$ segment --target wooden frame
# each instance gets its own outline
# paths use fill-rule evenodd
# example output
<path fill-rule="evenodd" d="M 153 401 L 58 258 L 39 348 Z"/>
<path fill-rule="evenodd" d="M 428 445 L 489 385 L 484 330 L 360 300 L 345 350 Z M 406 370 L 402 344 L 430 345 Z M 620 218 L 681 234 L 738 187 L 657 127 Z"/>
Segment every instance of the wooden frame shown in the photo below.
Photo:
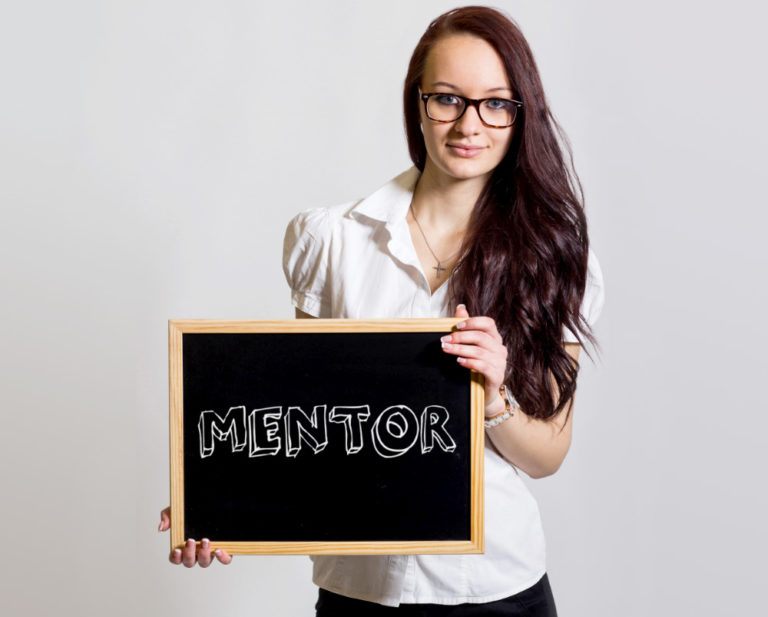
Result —
<path fill-rule="evenodd" d="M 359 320 L 325 319 L 297 320 L 169 320 L 169 376 L 170 396 L 171 550 L 184 547 L 184 463 L 183 422 L 184 418 L 183 383 L 183 335 L 187 333 L 329 333 L 352 332 L 362 333 L 401 332 L 450 332 L 462 320 L 453 318 L 433 319 Z M 472 371 L 470 391 L 471 405 L 470 444 L 470 501 L 471 517 L 469 541 L 457 540 L 441 541 L 265 542 L 218 541 L 211 538 L 211 549 L 221 548 L 232 554 L 357 554 L 482 553 L 484 549 L 484 484 L 484 391 L 482 375 Z"/>

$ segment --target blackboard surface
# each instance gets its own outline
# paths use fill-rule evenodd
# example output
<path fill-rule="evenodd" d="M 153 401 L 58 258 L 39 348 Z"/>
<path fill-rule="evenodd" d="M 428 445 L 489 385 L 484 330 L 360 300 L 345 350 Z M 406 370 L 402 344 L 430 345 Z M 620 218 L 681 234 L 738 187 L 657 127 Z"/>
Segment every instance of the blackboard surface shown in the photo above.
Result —
<path fill-rule="evenodd" d="M 183 332 L 181 338 L 183 411 L 182 416 L 183 538 L 209 538 L 212 543 L 247 543 L 252 550 L 257 543 L 332 543 L 342 554 L 345 543 L 420 543 L 422 552 L 446 552 L 439 547 L 445 542 L 478 546 L 473 534 L 477 496 L 473 481 L 472 383 L 470 372 L 441 350 L 439 338 L 447 331 L 443 324 L 432 331 L 380 332 L 343 331 Z M 435 542 L 436 551 L 423 547 Z"/>

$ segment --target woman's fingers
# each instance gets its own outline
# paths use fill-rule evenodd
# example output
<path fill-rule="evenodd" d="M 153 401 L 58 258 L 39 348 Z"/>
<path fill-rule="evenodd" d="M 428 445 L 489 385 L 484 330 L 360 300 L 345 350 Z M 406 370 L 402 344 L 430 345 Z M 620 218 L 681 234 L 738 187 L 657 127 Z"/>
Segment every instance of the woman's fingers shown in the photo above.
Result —
<path fill-rule="evenodd" d="M 493 319 L 485 316 L 469 317 L 464 305 L 458 305 L 455 314 L 456 318 L 464 319 L 456 327 L 455 331 L 448 335 L 441 337 L 441 343 L 445 352 L 457 356 L 457 362 L 463 366 L 480 373 L 485 377 L 486 395 L 492 398 L 498 387 L 503 382 L 506 370 L 508 353 L 506 347 Z"/>
<path fill-rule="evenodd" d="M 482 374 L 485 379 L 486 390 L 487 394 L 494 392 L 502 384 L 504 377 L 504 372 L 503 368 L 482 358 L 469 357 L 465 356 L 459 356 L 456 361 L 462 366 L 470 369 Z"/>
<path fill-rule="evenodd" d="M 498 343 L 487 334 L 476 331 L 469 332 L 455 333 L 441 337 L 441 344 L 445 352 L 461 357 L 483 359 L 490 365 L 504 370 L 506 366 L 507 352 L 506 347 Z"/>
<path fill-rule="evenodd" d="M 490 336 L 499 343 L 502 343 L 502 338 L 498 331 L 494 320 L 489 317 L 471 317 L 457 324 L 456 327 L 458 331 L 468 331 L 475 330 L 484 332 Z"/>
<path fill-rule="evenodd" d="M 465 320 L 455 326 L 460 330 L 480 330 L 486 332 L 496 340 L 501 343 L 503 342 L 496 326 L 495 322 L 492 318 L 484 316 L 470 317 L 468 312 L 464 304 L 458 304 L 454 313 L 456 318 Z"/>
<path fill-rule="evenodd" d="M 161 521 L 158 528 L 160 532 L 168 530 L 170 527 L 170 506 L 161 511 Z"/>
<path fill-rule="evenodd" d="M 214 553 L 217 559 L 224 565 L 229 564 L 232 560 L 232 556 L 222 549 L 216 549 Z"/>
<path fill-rule="evenodd" d="M 203 568 L 209 567 L 214 562 L 214 557 L 221 563 L 225 565 L 229 564 L 232 560 L 232 556 L 222 549 L 217 549 L 212 552 L 210 546 L 210 541 L 206 538 L 201 541 L 199 550 L 193 539 L 188 539 L 185 544 L 183 549 L 177 548 L 172 551 L 169 556 L 169 561 L 173 564 L 178 565 L 182 564 L 188 568 L 194 567 L 196 564 Z"/>
<path fill-rule="evenodd" d="M 502 338 L 498 331 L 495 322 L 492 318 L 484 316 L 480 316 L 476 317 L 470 317 L 461 322 L 456 325 L 456 328 L 461 331 L 478 330 L 482 331 L 494 338 L 497 342 L 502 343 Z"/>
<path fill-rule="evenodd" d="M 443 343 L 445 352 L 457 356 L 457 361 L 463 366 L 476 371 L 484 375 L 489 391 L 495 390 L 503 381 L 506 368 L 506 351 L 502 350 L 491 352 L 479 346 Z"/>
<path fill-rule="evenodd" d="M 460 304 L 456 307 L 455 316 L 455 317 L 460 319 L 467 318 L 469 317 L 469 313 L 468 313 L 464 304 Z"/>
<path fill-rule="evenodd" d="M 499 352 L 487 349 L 478 345 L 464 345 L 444 342 L 442 343 L 444 351 L 453 355 L 466 358 L 471 358 L 482 359 L 494 366 L 502 366 L 504 363 L 504 356 L 503 352 Z"/>
<path fill-rule="evenodd" d="M 194 566 L 196 562 L 196 545 L 195 540 L 190 538 L 186 542 L 186 543 L 182 552 L 182 562 L 185 567 L 190 568 Z"/>
<path fill-rule="evenodd" d="M 506 350 L 505 346 L 501 344 L 493 337 L 489 334 L 485 332 L 477 330 L 465 331 L 454 332 L 448 335 L 441 337 L 441 342 L 452 344 L 458 344 L 478 346 L 487 350 L 493 353 L 497 353 L 506 354 Z"/>
<path fill-rule="evenodd" d="M 493 384 L 500 383 L 503 378 L 495 375 L 496 371 L 496 367 L 481 359 L 462 357 L 457 358 L 457 360 L 462 366 L 483 374 L 486 380 L 486 384 L 493 383 Z M 492 385 L 491 390 L 495 390 L 498 386 Z"/>
<path fill-rule="evenodd" d="M 201 546 L 197 553 L 197 561 L 199 566 L 203 568 L 210 566 L 212 559 L 209 540 L 205 537 L 201 542 Z"/>

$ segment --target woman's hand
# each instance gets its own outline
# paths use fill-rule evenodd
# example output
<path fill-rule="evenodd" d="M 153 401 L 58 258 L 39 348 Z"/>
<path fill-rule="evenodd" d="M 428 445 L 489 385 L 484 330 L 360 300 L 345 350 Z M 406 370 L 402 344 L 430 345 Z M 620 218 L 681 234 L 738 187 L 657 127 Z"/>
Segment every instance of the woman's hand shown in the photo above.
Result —
<path fill-rule="evenodd" d="M 207 568 L 213 561 L 214 556 L 223 564 L 229 564 L 232 560 L 232 556 L 222 549 L 216 549 L 212 556 L 210 548 L 210 541 L 206 538 L 201 540 L 201 545 L 198 550 L 194 539 L 187 540 L 183 550 L 178 548 L 174 549 L 169 556 L 169 562 L 177 565 L 182 564 L 186 567 L 191 568 L 197 563 L 200 567 Z M 170 529 L 170 506 L 161 511 L 161 521 L 157 531 L 163 532 Z"/>
<path fill-rule="evenodd" d="M 486 432 L 493 444 L 506 460 L 533 478 L 546 477 L 556 472 L 567 454 L 571 441 L 573 414 L 563 412 L 547 420 L 535 419 L 523 413 L 515 413 L 510 418 Z M 485 377 L 486 418 L 503 413 L 506 405 L 498 391 L 506 371 L 507 351 L 493 320 L 487 317 L 470 317 L 462 304 L 456 308 L 455 317 L 462 319 L 455 332 L 442 338 L 445 352 L 455 355 L 461 365 L 481 373 Z M 577 363 L 580 348 L 578 344 L 565 343 L 565 350 Z M 573 399 L 568 408 L 572 410 Z"/>
<path fill-rule="evenodd" d="M 491 417 L 504 411 L 505 403 L 498 391 L 503 382 L 506 370 L 507 350 L 493 320 L 486 316 L 470 317 L 464 305 L 460 304 L 456 307 L 455 317 L 465 319 L 457 325 L 457 331 L 441 338 L 443 349 L 446 353 L 456 355 L 459 364 L 483 374 L 485 383 L 485 417 Z"/>

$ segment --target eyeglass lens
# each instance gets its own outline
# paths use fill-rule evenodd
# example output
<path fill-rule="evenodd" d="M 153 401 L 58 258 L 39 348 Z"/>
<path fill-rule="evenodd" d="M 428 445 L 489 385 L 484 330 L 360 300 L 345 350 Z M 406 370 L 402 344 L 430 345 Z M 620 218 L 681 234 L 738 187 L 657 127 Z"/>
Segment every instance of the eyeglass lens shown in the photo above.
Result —
<path fill-rule="evenodd" d="M 428 97 L 427 102 L 427 112 L 430 117 L 438 121 L 448 122 L 458 119 L 465 110 L 466 102 L 459 97 L 449 94 L 436 94 Z M 517 107 L 514 103 L 505 99 L 492 99 L 484 100 L 479 106 L 479 114 L 482 121 L 490 125 L 502 127 L 511 125 L 514 121 L 516 115 Z"/>

